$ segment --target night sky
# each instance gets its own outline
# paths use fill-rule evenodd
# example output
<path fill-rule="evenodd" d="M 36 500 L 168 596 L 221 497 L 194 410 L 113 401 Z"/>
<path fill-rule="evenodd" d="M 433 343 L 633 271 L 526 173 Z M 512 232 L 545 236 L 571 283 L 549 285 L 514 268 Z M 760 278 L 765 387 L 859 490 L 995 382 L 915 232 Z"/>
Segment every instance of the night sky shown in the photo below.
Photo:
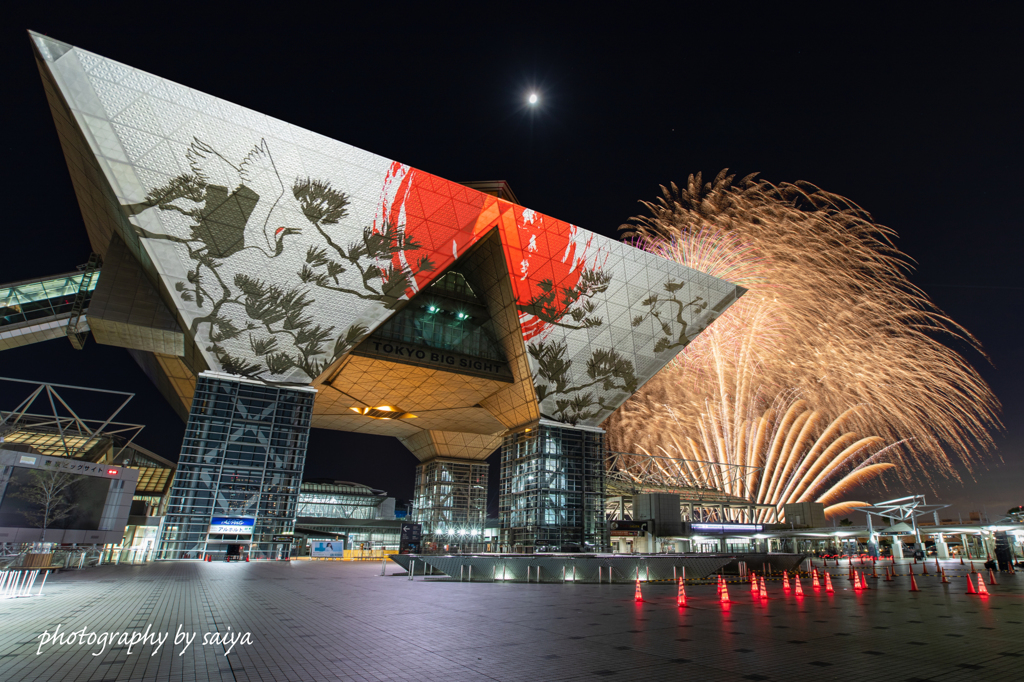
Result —
<path fill-rule="evenodd" d="M 966 352 L 1002 401 L 1005 430 L 997 434 L 998 451 L 962 483 L 942 480 L 913 489 L 865 490 L 856 498 L 875 501 L 915 491 L 953 505 L 952 514 L 978 509 L 995 516 L 1024 501 L 1024 360 L 1020 352 L 1024 298 L 1021 270 L 1022 117 L 1022 12 L 1019 5 L 945 13 L 935 4 L 919 12 L 889 5 L 843 5 L 843 12 L 828 15 L 821 4 L 790 10 L 777 4 L 698 6 L 623 14 L 599 11 L 596 3 L 530 13 L 517 4 L 403 8 L 401 3 L 366 3 L 366 11 L 338 5 L 282 3 L 268 13 L 258 5 L 190 6 L 136 3 L 121 13 L 109 2 L 96 11 L 60 10 L 60 3 L 32 3 L 40 9 L 6 13 L 1 35 L 5 174 L 2 283 L 68 271 L 88 259 L 90 247 L 25 31 L 33 30 L 451 180 L 507 179 L 524 205 L 610 237 L 668 182 L 685 182 L 688 173 L 755 172 L 774 183 L 803 180 L 850 198 L 900 234 L 898 246 L 918 263 L 913 278 L 948 315 L 979 337 L 989 358 Z M 89 342 L 83 352 L 57 340 L 0 354 L 0 375 L 131 391 L 138 394 L 122 417 L 148 425 L 137 441 L 164 456 L 176 460 L 184 425 L 124 350 Z M 313 430 L 305 475 L 358 481 L 407 499 L 412 493 L 414 458 L 397 440 Z M 0 383 L 0 408 L 9 409 L 25 395 L 24 387 Z M 491 512 L 496 511 L 497 457 L 491 457 Z M 542 98 L 534 111 L 524 104 L 531 90 Z"/>

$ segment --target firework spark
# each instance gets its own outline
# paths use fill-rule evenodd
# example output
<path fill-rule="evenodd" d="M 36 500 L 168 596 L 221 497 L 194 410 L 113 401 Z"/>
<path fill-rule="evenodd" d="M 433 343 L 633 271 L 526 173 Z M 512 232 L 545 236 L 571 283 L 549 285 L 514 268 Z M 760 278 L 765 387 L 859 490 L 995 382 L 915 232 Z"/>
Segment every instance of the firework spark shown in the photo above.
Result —
<path fill-rule="evenodd" d="M 876 223 L 855 203 L 805 183 L 775 185 L 749 177 L 736 183 L 724 171 L 705 185 L 698 173 L 682 188 L 671 185 L 656 202 L 644 202 L 652 215 L 634 218 L 624 229 L 638 246 L 750 289 L 748 293 L 681 353 L 675 363 L 658 374 L 606 422 L 611 449 L 758 467 L 760 475 L 747 477 L 733 493 L 770 505 L 814 499 L 830 505 L 833 513 L 848 509 L 851 503 L 838 500 L 845 491 L 894 467 L 900 477 L 957 476 L 956 461 L 972 469 L 978 452 L 992 448 L 990 430 L 998 425 L 998 402 L 971 364 L 939 339 L 952 339 L 980 352 L 978 341 L 929 302 L 926 295 L 907 280 L 910 260 L 893 246 L 894 231 Z"/>

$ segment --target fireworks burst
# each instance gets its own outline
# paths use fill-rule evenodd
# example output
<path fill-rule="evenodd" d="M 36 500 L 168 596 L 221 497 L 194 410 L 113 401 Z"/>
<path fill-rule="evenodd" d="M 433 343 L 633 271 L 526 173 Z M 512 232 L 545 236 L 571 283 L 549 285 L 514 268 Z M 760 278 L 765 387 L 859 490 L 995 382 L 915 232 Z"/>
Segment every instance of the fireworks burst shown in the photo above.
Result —
<path fill-rule="evenodd" d="M 749 292 L 681 353 L 675 363 L 658 374 L 606 422 L 611 449 L 704 461 L 710 466 L 736 463 L 761 468 L 728 492 L 767 504 L 809 500 L 824 501 L 835 514 L 857 503 L 839 501 L 844 491 L 898 465 L 894 473 L 902 477 L 958 476 L 954 461 L 973 467 L 977 451 L 992 448 L 990 429 L 998 425 L 998 401 L 966 359 L 938 339 L 953 339 L 981 352 L 976 339 L 931 304 L 926 295 L 907 280 L 909 260 L 893 246 L 894 231 L 877 224 L 855 203 L 805 183 L 775 185 L 749 177 L 736 183 L 723 171 L 710 184 L 693 175 L 683 189 L 672 185 L 657 202 L 645 203 L 652 215 L 634 218 L 624 229 L 639 247 L 748 288 Z"/>

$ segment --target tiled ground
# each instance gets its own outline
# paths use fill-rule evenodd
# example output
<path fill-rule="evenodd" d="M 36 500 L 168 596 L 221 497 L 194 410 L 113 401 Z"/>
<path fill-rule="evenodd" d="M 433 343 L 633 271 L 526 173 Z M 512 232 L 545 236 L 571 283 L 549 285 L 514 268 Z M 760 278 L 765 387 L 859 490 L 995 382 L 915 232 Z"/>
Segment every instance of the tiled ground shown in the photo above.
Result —
<path fill-rule="evenodd" d="M 287 563 L 161 563 L 144 566 L 105 567 L 59 574 L 49 581 L 43 598 L 0 601 L 0 680 L 203 680 L 573 680 L 577 679 L 708 680 L 986 680 L 1024 680 L 1024 575 L 1002 576 L 988 599 L 964 595 L 964 578 L 943 586 L 936 577 L 918 578 L 922 592 L 908 593 L 908 578 L 872 584 L 873 590 L 856 595 L 844 579 L 835 580 L 836 595 L 808 591 L 803 599 L 783 595 L 780 583 L 769 583 L 770 601 L 755 605 L 746 586 L 731 585 L 732 606 L 722 609 L 712 586 L 689 587 L 689 607 L 677 609 L 671 584 L 645 585 L 645 604 L 634 603 L 632 585 L 471 584 L 391 575 L 380 577 L 380 564 L 291 562 Z M 62 631 L 170 630 L 171 637 L 154 657 L 151 644 L 128 654 L 123 645 L 92 657 L 98 646 L 46 646 L 38 656 L 39 634 L 60 624 Z M 237 645 L 227 658 L 221 645 L 201 647 L 202 633 L 229 629 L 252 633 L 252 646 Z M 182 656 L 172 637 L 179 624 L 201 635 Z"/>

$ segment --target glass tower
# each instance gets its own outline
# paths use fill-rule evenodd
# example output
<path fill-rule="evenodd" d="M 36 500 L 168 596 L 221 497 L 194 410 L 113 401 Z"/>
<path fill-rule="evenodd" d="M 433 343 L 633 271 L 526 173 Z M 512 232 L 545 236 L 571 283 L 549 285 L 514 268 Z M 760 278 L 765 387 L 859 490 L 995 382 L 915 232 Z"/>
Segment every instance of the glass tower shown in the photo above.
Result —
<path fill-rule="evenodd" d="M 422 525 L 422 540 L 424 548 L 432 550 L 453 551 L 477 551 L 482 549 L 484 527 L 486 519 L 488 468 L 487 462 L 436 458 L 417 465 L 414 492 L 413 514 L 416 521 Z"/>
<path fill-rule="evenodd" d="M 232 546 L 248 545 L 251 558 L 280 558 L 288 544 L 275 542 L 275 537 L 293 532 L 316 389 L 272 386 L 230 375 L 204 371 L 199 375 L 177 469 L 171 489 L 158 550 L 158 559 L 202 558 L 206 554 L 227 553 Z M 231 522 L 240 526 L 245 532 L 229 533 Z M 210 532 L 215 517 L 223 527 Z"/>
<path fill-rule="evenodd" d="M 502 446 L 500 492 L 500 541 L 505 551 L 522 552 L 574 549 L 585 551 L 605 551 L 608 545 L 607 526 L 604 513 L 605 491 L 604 461 L 606 452 L 604 431 L 596 428 L 583 428 L 542 420 L 540 426 L 506 436 Z"/>

